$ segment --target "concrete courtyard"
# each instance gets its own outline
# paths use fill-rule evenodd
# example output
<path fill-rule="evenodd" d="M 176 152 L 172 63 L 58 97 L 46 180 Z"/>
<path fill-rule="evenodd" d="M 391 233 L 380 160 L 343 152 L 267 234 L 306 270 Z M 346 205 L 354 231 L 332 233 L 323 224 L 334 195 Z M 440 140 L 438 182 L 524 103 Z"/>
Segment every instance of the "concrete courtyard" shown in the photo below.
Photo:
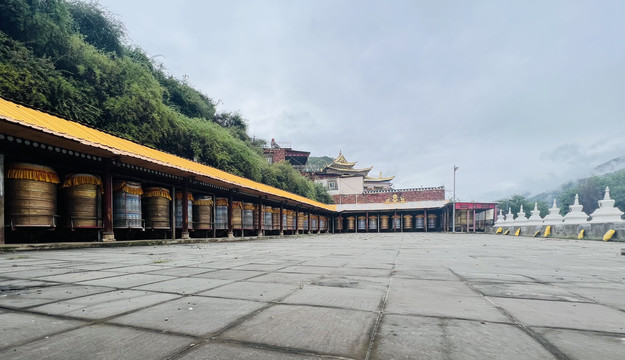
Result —
<path fill-rule="evenodd" d="M 507 237 L 492 235 L 422 233 L 299 236 L 243 242 L 19 252 L 0 255 L 0 359 L 428 359 L 625 359 L 625 256 L 619 255 L 624 243 Z"/>

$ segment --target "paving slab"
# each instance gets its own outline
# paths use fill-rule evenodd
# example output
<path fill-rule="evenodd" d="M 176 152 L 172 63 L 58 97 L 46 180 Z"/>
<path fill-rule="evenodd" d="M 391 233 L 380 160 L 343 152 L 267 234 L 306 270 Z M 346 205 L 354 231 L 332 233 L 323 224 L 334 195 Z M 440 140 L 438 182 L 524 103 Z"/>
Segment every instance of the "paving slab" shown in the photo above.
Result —
<path fill-rule="evenodd" d="M 124 275 L 124 273 L 109 271 L 75 271 L 73 272 L 67 272 L 62 274 L 49 276 L 39 277 L 38 279 L 45 281 L 50 281 L 64 283 L 74 283 L 78 282 L 91 280 Z"/>
<path fill-rule="evenodd" d="M 168 267 L 162 268 L 162 266 L 160 270 L 150 271 L 144 274 L 155 275 L 162 275 L 180 277 L 191 277 L 195 275 L 210 271 L 212 270 L 204 268 L 184 267 Z"/>
<path fill-rule="evenodd" d="M 239 281 L 197 294 L 201 296 L 220 297 L 267 302 L 273 301 L 283 297 L 299 288 L 298 286 L 290 284 L 268 283 L 253 282 L 243 281 Z"/>
<path fill-rule="evenodd" d="M 87 359 L 99 360 L 110 359 L 166 359 L 188 348 L 194 339 L 184 337 L 113 326 L 103 325 L 96 325 L 51 336 L 47 338 L 20 346 L 11 347 L 0 351 L 0 358 L 17 360 L 46 359 L 82 360 Z"/>
<path fill-rule="evenodd" d="M 511 283 L 481 284 L 483 283 L 472 284 L 472 287 L 487 296 L 494 297 L 505 297 L 544 300 L 555 300 L 575 302 L 589 302 L 583 297 L 558 287 L 547 284 L 539 284 L 533 283 L 529 284 L 524 282 L 522 283 Z"/>
<path fill-rule="evenodd" d="M 95 294 L 57 302 L 32 308 L 31 310 L 49 315 L 61 315 L 85 319 L 101 319 L 124 313 L 133 310 L 142 308 L 180 297 L 178 295 L 129 290 L 118 290 L 99 294 Z"/>
<path fill-rule="evenodd" d="M 289 273 L 315 274 L 324 275 L 330 274 L 336 271 L 338 268 L 323 266 L 312 266 L 296 265 L 292 266 L 278 270 L 278 272 Z"/>
<path fill-rule="evenodd" d="M 315 274 L 293 273 L 268 273 L 270 274 L 263 275 L 248 279 L 248 281 L 256 282 L 275 283 L 281 283 L 301 285 L 309 283 L 320 278 L 323 275 Z"/>
<path fill-rule="evenodd" d="M 586 303 L 518 299 L 504 298 L 492 298 L 493 302 L 500 306 L 522 322 L 530 326 L 547 327 L 553 327 L 611 332 L 621 333 L 625 333 L 625 313 L 603 305 Z"/>
<path fill-rule="evenodd" d="M 80 282 L 77 284 L 85 285 L 102 286 L 118 288 L 130 288 L 162 281 L 174 279 L 175 278 L 170 276 L 139 274 L 131 274 L 127 275 L 123 275 L 87 281 Z"/>
<path fill-rule="evenodd" d="M 388 278 L 380 277 L 349 276 L 343 276 L 332 274 L 334 275 L 323 276 L 311 282 L 311 285 L 345 288 L 372 289 L 386 291 L 388 284 Z"/>
<path fill-rule="evenodd" d="M 516 326 L 504 324 L 474 321 L 429 318 L 416 316 L 386 315 L 383 319 L 375 340 L 370 359 L 456 359 L 460 360 L 469 359 L 505 359 L 509 360 L 518 359 L 556 359 L 556 357 L 539 343 Z"/>
<path fill-rule="evenodd" d="M 385 311 L 389 313 L 435 316 L 464 319 L 471 319 L 501 322 L 508 322 L 511 320 L 503 314 L 491 303 L 483 297 L 473 291 L 465 284 L 459 281 L 455 282 L 434 280 L 420 280 L 392 279 Z"/>
<path fill-rule="evenodd" d="M 324 306 L 367 311 L 378 311 L 385 293 L 384 291 L 369 289 L 361 289 L 346 287 L 332 287 L 324 286 L 306 285 L 303 288 L 282 300 L 281 303 Z"/>
<path fill-rule="evenodd" d="M 568 284 L 564 286 L 558 286 L 590 301 L 596 302 L 605 305 L 614 307 L 619 309 L 625 311 L 625 293 L 625 288 L 617 286 L 610 287 L 609 283 L 602 287 L 568 286 Z"/>
<path fill-rule="evenodd" d="M 594 332 L 554 329 L 536 329 L 539 333 L 551 343 L 557 347 L 559 351 L 572 360 L 600 359 L 605 360 L 623 360 L 625 352 L 625 334 L 607 334 Z"/>
<path fill-rule="evenodd" d="M 388 277 L 390 273 L 389 269 L 364 268 L 363 268 L 344 267 L 338 268 L 334 271 L 330 273 L 333 275 L 346 276 L 355 276 L 378 277 Z"/>
<path fill-rule="evenodd" d="M 266 273 L 261 271 L 243 270 L 217 270 L 215 271 L 207 272 L 200 274 L 196 275 L 196 277 L 203 278 L 211 279 L 234 280 L 242 280 L 252 278 Z"/>
<path fill-rule="evenodd" d="M 371 330 L 377 318 L 377 314 L 361 311 L 293 305 L 275 305 L 252 318 L 225 332 L 217 338 L 221 339 L 234 340 L 287 348 L 311 351 L 315 353 L 354 358 L 364 358 L 367 351 Z"/>
<path fill-rule="evenodd" d="M 59 285 L 38 287 L 40 286 L 31 287 L 27 287 L 20 289 L 5 291 L 0 290 L 0 306 L 10 307 L 14 309 L 25 308 L 48 303 L 60 301 L 67 299 L 76 298 L 88 295 L 106 292 L 114 289 L 111 288 L 92 286 L 60 284 Z"/>
<path fill-rule="evenodd" d="M 0 349 L 9 346 L 24 343 L 62 331 L 78 327 L 85 324 L 81 321 L 61 319 L 42 315 L 24 313 L 6 312 L 0 314 Z"/>
<path fill-rule="evenodd" d="M 316 356 L 304 355 L 286 351 L 280 352 L 273 349 L 266 349 L 233 343 L 210 343 L 198 346 L 192 348 L 176 360 L 219 360 L 226 359 L 249 360 L 288 360 L 292 359 L 299 360 L 307 360 L 320 359 Z"/>
<path fill-rule="evenodd" d="M 25 269 L 22 267 L 17 268 L 12 268 L 13 271 L 4 271 L 0 272 L 0 276 L 5 278 L 20 279 L 35 279 L 52 275 L 63 274 L 72 271 L 68 269 L 52 268 L 43 268 L 37 267 L 35 268 Z"/>
<path fill-rule="evenodd" d="M 110 320 L 114 323 L 159 330 L 164 330 L 175 333 L 202 336 L 218 331 L 227 325 L 257 310 L 266 305 L 262 303 L 240 300 L 190 296 L 158 305 Z"/>
<path fill-rule="evenodd" d="M 133 288 L 139 290 L 147 290 L 181 294 L 192 294 L 197 293 L 226 284 L 230 283 L 230 280 L 210 279 L 194 277 L 196 278 L 179 278 L 157 282 Z"/>

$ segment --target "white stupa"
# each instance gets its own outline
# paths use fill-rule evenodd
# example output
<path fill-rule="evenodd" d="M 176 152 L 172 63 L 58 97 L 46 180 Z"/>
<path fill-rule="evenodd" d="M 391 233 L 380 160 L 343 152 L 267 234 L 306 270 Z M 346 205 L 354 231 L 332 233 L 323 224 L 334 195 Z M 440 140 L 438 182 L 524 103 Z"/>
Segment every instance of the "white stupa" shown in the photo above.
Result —
<path fill-rule="evenodd" d="M 528 220 L 526 224 L 529 225 L 541 225 L 543 224 L 543 220 L 540 216 L 540 211 L 537 206 L 537 202 L 535 202 L 534 210 L 531 211 L 531 215 Z"/>
<path fill-rule="evenodd" d="M 591 215 L 592 219 L 591 220 L 592 223 L 604 223 L 623 222 L 622 218 L 621 218 L 624 213 L 614 206 L 615 200 L 611 199 L 609 192 L 609 187 L 606 187 L 604 196 L 603 200 L 598 201 L 599 208 L 594 211 Z"/>
<path fill-rule="evenodd" d="M 516 225 L 526 225 L 528 219 L 527 218 L 523 209 L 523 205 L 520 206 L 520 210 L 517 214 L 517 216 L 513 223 Z"/>
<path fill-rule="evenodd" d="M 502 209 L 499 209 L 499 215 L 497 216 L 497 220 L 496 220 L 494 225 L 496 226 L 500 226 L 505 225 L 505 221 L 506 222 L 503 214 L 502 213 Z"/>
<path fill-rule="evenodd" d="M 545 216 L 543 220 L 545 225 L 555 225 L 560 224 L 563 222 L 563 218 L 560 214 L 560 210 L 557 206 L 556 201 L 556 199 L 554 198 L 552 207 L 549 210 L 549 214 Z"/>
<path fill-rule="evenodd" d="M 505 219 L 502 225 L 512 225 L 514 221 L 513 214 L 511 211 L 511 208 L 509 208 L 509 210 L 507 214 L 505 215 Z"/>
<path fill-rule="evenodd" d="M 569 206 L 570 210 L 571 211 L 564 216 L 564 224 L 576 224 L 587 223 L 588 215 L 582 211 L 583 205 L 579 205 L 579 197 L 576 193 L 574 204 Z"/>

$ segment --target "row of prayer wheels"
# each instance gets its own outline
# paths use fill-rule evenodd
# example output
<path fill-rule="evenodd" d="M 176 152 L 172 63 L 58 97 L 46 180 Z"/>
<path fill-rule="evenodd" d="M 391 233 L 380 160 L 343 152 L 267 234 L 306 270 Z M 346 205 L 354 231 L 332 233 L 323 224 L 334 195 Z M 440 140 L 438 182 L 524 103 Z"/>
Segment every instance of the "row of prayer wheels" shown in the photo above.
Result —
<path fill-rule="evenodd" d="M 12 227 L 30 227 L 57 228 L 57 193 L 60 182 L 57 172 L 50 167 L 34 164 L 15 163 L 7 165 L 6 180 L 7 214 Z M 119 229 L 171 229 L 170 211 L 172 198 L 169 189 L 162 187 L 144 187 L 138 182 L 118 180 L 114 182 L 113 193 L 113 227 Z M 102 181 L 98 175 L 82 174 L 69 174 L 61 186 L 61 199 L 60 203 L 62 224 L 69 228 L 102 228 Z M 213 225 L 213 198 L 209 196 L 201 196 L 196 199 L 189 192 L 187 207 L 189 229 L 210 230 Z M 234 229 L 253 230 L 259 228 L 258 205 L 246 202 L 234 201 L 232 219 Z M 215 217 L 214 221 L 216 229 L 228 229 L 228 199 L 218 197 L 215 201 Z M 263 229 L 268 230 L 280 230 L 280 209 L 269 206 L 263 206 Z M 182 193 L 177 191 L 175 202 L 175 228 L 182 228 Z M 285 209 L 283 216 L 284 229 L 295 230 L 295 210 Z M 316 230 L 319 224 L 322 230 L 327 230 L 327 218 L 323 216 L 311 215 L 311 229 Z M 298 213 L 298 230 L 309 230 L 308 213 Z"/>
<path fill-rule="evenodd" d="M 380 230 L 425 230 L 426 223 L 424 214 L 413 215 L 409 214 L 403 215 L 373 215 L 368 217 L 364 216 L 349 216 L 345 218 L 346 222 L 344 229 L 343 224 L 343 217 L 336 217 L 336 229 L 339 231 L 357 231 L 378 230 L 378 225 Z M 437 229 L 438 216 L 430 213 L 427 217 L 427 230 L 433 230 Z"/>

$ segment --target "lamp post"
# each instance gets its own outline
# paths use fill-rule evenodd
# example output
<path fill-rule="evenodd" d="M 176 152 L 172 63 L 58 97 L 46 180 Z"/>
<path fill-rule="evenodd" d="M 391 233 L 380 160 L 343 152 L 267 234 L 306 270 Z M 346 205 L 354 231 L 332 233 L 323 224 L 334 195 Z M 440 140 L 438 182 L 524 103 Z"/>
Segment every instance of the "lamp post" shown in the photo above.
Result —
<path fill-rule="evenodd" d="M 453 202 L 452 215 L 452 233 L 455 233 L 455 218 L 456 196 L 455 192 L 456 184 L 456 172 L 459 168 L 454 163 L 453 170 L 454 177 L 453 180 L 453 199 L 452 204 Z"/>

